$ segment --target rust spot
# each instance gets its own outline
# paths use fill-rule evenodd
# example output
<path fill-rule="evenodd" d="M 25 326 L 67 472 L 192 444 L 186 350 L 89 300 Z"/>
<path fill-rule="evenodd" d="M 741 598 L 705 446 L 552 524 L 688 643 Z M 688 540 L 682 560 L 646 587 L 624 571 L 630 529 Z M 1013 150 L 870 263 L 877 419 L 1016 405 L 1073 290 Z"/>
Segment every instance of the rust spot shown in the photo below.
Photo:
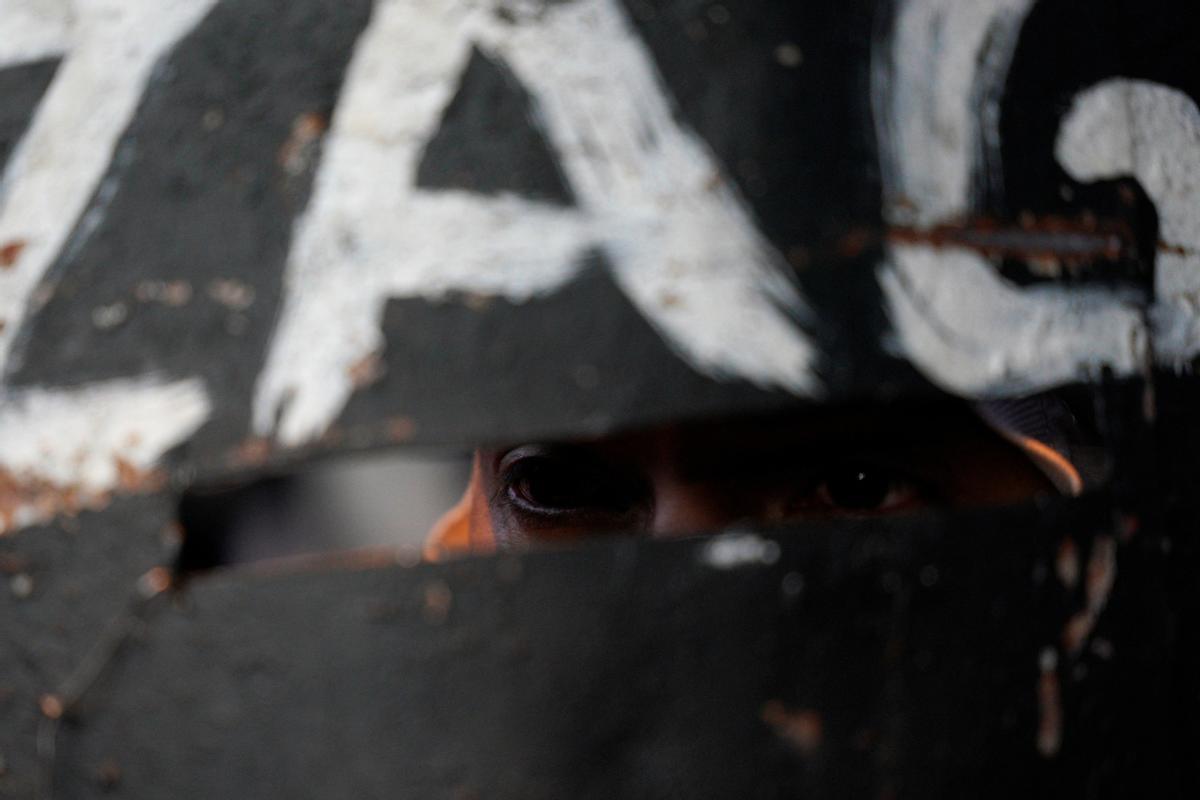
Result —
<path fill-rule="evenodd" d="M 404 416 L 398 416 L 387 419 L 385 433 L 390 442 L 396 443 L 402 443 L 411 439 L 417 430 L 417 424 L 412 418 Z"/>
<path fill-rule="evenodd" d="M 105 790 L 113 790 L 118 784 L 122 776 L 122 772 L 118 763 L 112 759 L 107 759 L 100 764 L 96 771 L 96 779 L 99 786 Z"/>
<path fill-rule="evenodd" d="M 659 303 L 663 308 L 669 308 L 678 306 L 681 302 L 679 295 L 669 291 L 665 291 L 660 294 Z"/>
<path fill-rule="evenodd" d="M 453 602 L 453 595 L 448 585 L 441 581 L 431 581 L 425 585 L 423 592 L 423 615 L 427 622 L 434 624 L 441 624 L 447 619 Z"/>
<path fill-rule="evenodd" d="M 27 241 L 22 239 L 17 239 L 6 243 L 0 247 L 0 268 L 7 269 L 14 267 L 27 245 Z"/>
<path fill-rule="evenodd" d="M 988 218 L 977 218 L 962 224 L 937 226 L 925 229 L 898 226 L 888 229 L 888 241 L 901 244 L 925 244 L 936 248 L 955 247 L 970 249 L 991 257 L 1011 257 L 1026 260 L 1041 260 L 1043 270 L 1051 262 L 1069 267 L 1095 260 L 1115 261 L 1136 254 L 1135 238 L 1127 223 L 1117 220 L 1100 221 L 1088 213 L 1078 219 L 1050 216 L 1039 217 L 1023 212 L 1016 227 Z"/>
<path fill-rule="evenodd" d="M 83 510 L 97 510 L 111 503 L 112 492 L 106 489 L 89 489 L 81 485 L 57 483 L 36 475 L 18 474 L 0 468 L 0 535 L 24 525 L 47 522 L 57 516 L 73 517 Z M 117 490 L 128 494 L 152 492 L 162 489 L 166 482 L 166 476 L 161 470 L 142 470 L 119 456 L 114 459 L 118 483 Z"/>
<path fill-rule="evenodd" d="M 1094 627 L 1094 617 L 1089 611 L 1085 610 L 1076 613 L 1069 618 L 1062 631 L 1062 645 L 1065 652 L 1073 656 L 1080 652 L 1084 643 Z"/>
<path fill-rule="evenodd" d="M 1066 538 L 1060 543 L 1055 560 L 1055 570 L 1060 582 L 1068 589 L 1072 589 L 1078 584 L 1080 571 L 1078 551 L 1075 543 L 1071 538 Z"/>
<path fill-rule="evenodd" d="M 0 469 L 0 534 L 7 533 L 22 525 L 45 521 L 61 513 L 73 515 L 83 508 L 101 508 L 108 500 L 107 492 L 84 494 L 78 487 L 59 485 L 43 478 L 18 475 L 8 470 Z"/>
<path fill-rule="evenodd" d="M 307 112 L 296 117 L 293 121 L 291 131 L 277 153 L 277 160 L 280 167 L 290 176 L 299 176 L 309 170 L 315 160 L 317 147 L 328 126 L 328 121 L 324 116 L 315 112 Z"/>
<path fill-rule="evenodd" d="M 162 488 L 166 482 L 166 476 L 160 470 L 142 470 L 118 455 L 115 460 L 118 477 L 118 487 L 121 491 L 131 493 L 138 492 L 155 491 Z"/>
<path fill-rule="evenodd" d="M 29 560 L 25 557 L 17 555 L 4 553 L 0 555 L 0 573 L 8 575 L 13 575 L 27 571 L 30 566 Z"/>
<path fill-rule="evenodd" d="M 362 389 L 375 383 L 382 378 L 385 372 L 385 364 L 379 352 L 372 351 L 351 364 L 346 372 L 355 390 Z"/>
<path fill-rule="evenodd" d="M 1088 611 L 1097 616 L 1103 609 L 1116 578 L 1116 544 L 1112 536 L 1101 536 L 1094 540 L 1088 562 L 1085 580 L 1085 593 Z"/>
<path fill-rule="evenodd" d="M 764 705 L 760 713 L 761 719 L 772 728 L 776 735 L 785 741 L 804 756 L 812 756 L 819 748 L 823 739 L 823 720 L 819 713 L 810 709 L 793 710 L 788 708 L 779 700 L 771 700 Z"/>
<path fill-rule="evenodd" d="M 271 443 L 267 439 L 259 437 L 250 437 L 241 442 L 234 450 L 231 456 L 231 461 L 235 466 L 244 467 L 261 466 L 267 462 L 271 453 Z"/>
<path fill-rule="evenodd" d="M 1072 655 L 1077 655 L 1091 634 L 1105 606 L 1116 577 L 1116 543 L 1112 536 L 1099 536 L 1093 542 L 1084 577 L 1085 607 L 1070 618 L 1062 631 L 1063 650 Z"/>
<path fill-rule="evenodd" d="M 138 579 L 137 588 L 140 595 L 145 598 L 153 597 L 168 589 L 172 585 L 171 572 L 164 567 L 160 566 L 150 569 Z"/>
<path fill-rule="evenodd" d="M 1040 675 L 1038 681 L 1037 693 L 1039 720 L 1036 736 L 1036 746 L 1039 753 L 1046 758 L 1054 757 L 1061 748 L 1063 722 L 1060 685 L 1057 672 L 1057 654 L 1053 648 L 1046 648 L 1042 653 L 1040 659 Z"/>
<path fill-rule="evenodd" d="M 41 713 L 48 719 L 56 720 L 61 718 L 65 709 L 61 698 L 56 695 L 51 693 L 41 695 L 38 702 Z"/>
<path fill-rule="evenodd" d="M 1181 245 L 1164 242 L 1160 240 L 1156 246 L 1158 251 L 1179 256 L 1187 256 L 1192 254 L 1191 250 Z"/>
<path fill-rule="evenodd" d="M 483 292 L 467 292 L 462 295 L 462 302 L 471 310 L 478 313 L 487 310 L 492 304 L 494 300 L 494 296 Z"/>
<path fill-rule="evenodd" d="M 228 278 L 212 280 L 208 285 L 206 290 L 209 298 L 232 311 L 243 311 L 247 309 L 255 302 L 255 291 L 253 286 L 237 280 Z"/>
<path fill-rule="evenodd" d="M 171 307 L 180 307 L 190 302 L 192 295 L 192 287 L 189 282 L 182 280 L 168 281 L 154 280 L 141 282 L 135 287 L 134 294 L 135 298 L 140 302 L 148 303 L 155 302 Z"/>
<path fill-rule="evenodd" d="M 877 244 L 878 238 L 874 231 L 867 229 L 855 229 L 842 236 L 838 241 L 835 248 L 837 255 L 843 258 L 854 258 L 860 255 L 870 247 Z"/>
<path fill-rule="evenodd" d="M 185 532 L 182 525 L 176 520 L 172 520 L 164 526 L 161 532 L 161 539 L 164 545 L 173 549 L 178 547 L 184 542 Z"/>

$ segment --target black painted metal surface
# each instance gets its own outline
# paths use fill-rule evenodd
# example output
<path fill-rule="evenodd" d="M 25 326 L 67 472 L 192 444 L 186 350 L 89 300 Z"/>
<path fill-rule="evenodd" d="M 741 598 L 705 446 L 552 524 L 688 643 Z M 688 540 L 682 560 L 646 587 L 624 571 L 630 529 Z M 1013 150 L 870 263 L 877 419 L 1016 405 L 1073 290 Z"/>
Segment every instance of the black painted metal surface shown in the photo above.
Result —
<path fill-rule="evenodd" d="M 1174 654 L 1163 580 L 1167 561 L 1149 533 L 1121 542 L 1103 500 L 1050 507 L 899 522 L 832 525 L 764 537 L 746 533 L 672 543 L 598 542 L 566 551 L 481 558 L 418 568 L 367 566 L 276 575 L 243 571 L 199 579 L 177 596 L 160 598 L 105 672 L 61 724 L 55 773 L 60 796 L 283 797 L 1034 797 L 1060 782 L 1061 796 L 1115 796 L 1174 787 L 1165 677 Z M 1103 567 L 1121 576 L 1086 647 L 1063 649 L 1070 620 L 1085 607 L 1094 572 Z M 1080 583 L 1066 578 L 1068 559 L 1077 559 Z M 1092 706 L 1100 696 L 1116 701 L 1100 712 Z"/>

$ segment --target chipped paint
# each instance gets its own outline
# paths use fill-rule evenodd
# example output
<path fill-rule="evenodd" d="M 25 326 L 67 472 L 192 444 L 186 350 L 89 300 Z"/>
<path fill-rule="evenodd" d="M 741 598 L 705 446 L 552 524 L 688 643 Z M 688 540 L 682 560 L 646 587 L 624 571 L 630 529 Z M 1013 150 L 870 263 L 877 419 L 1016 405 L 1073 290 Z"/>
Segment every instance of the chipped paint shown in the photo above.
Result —
<path fill-rule="evenodd" d="M 387 297 L 441 298 L 450 291 L 493 295 L 519 302 L 555 291 L 578 273 L 589 251 L 604 250 L 619 286 L 666 340 L 698 371 L 806 394 L 817 391 L 812 346 L 795 322 L 806 308 L 779 255 L 758 233 L 747 206 L 697 135 L 681 127 L 648 53 L 613 0 L 586 0 L 534 8 L 515 7 L 501 20 L 486 5 L 462 1 L 392 0 L 380 3 L 358 46 L 328 132 L 308 211 L 295 228 L 285 287 L 285 306 L 254 400 L 254 429 L 292 446 L 315 438 L 333 421 L 354 389 L 348 367 L 384 345 L 379 323 Z M 494 197 L 459 190 L 423 191 L 414 186 L 422 148 L 433 135 L 474 46 L 507 65 L 536 101 L 536 119 L 556 154 L 579 208 L 562 208 L 505 195 Z"/>
<path fill-rule="evenodd" d="M 28 390 L 0 393 L 0 534 L 56 516 L 105 505 L 114 492 L 132 493 L 161 487 L 163 475 L 154 468 L 163 453 L 189 436 L 208 417 L 209 401 L 200 381 L 193 379 L 167 383 L 150 380 L 106 382 L 72 390 Z"/>

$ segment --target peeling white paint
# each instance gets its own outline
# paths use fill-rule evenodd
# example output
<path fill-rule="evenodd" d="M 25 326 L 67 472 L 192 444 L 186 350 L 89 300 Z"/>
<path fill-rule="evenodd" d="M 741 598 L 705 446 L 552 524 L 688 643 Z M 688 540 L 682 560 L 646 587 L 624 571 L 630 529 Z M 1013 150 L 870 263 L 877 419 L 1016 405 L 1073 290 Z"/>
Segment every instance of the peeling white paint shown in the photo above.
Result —
<path fill-rule="evenodd" d="M 1181 91 L 1150 82 L 1118 78 L 1102 82 L 1077 95 L 1060 128 L 1056 146 L 1056 156 L 1066 171 L 1080 183 L 1124 176 L 1134 176 L 1155 204 L 1159 221 L 1160 248 L 1155 263 L 1154 351 L 1160 361 L 1180 367 L 1200 353 L 1200 111 L 1193 100 Z"/>
<path fill-rule="evenodd" d="M 0 245 L 24 243 L 18 259 L 0 275 L 0 375 L 5 372 L 13 341 L 28 308 L 31 294 L 79 222 L 76 247 L 102 219 L 106 194 L 109 198 L 116 187 L 100 187 L 93 212 L 80 218 L 114 155 L 114 146 L 133 114 L 156 61 L 203 17 L 216 0 L 76 0 L 72 2 L 8 2 L 3 5 L 5 33 L 0 42 L 0 64 L 14 63 L 65 49 L 65 55 L 25 134 L 11 155 L 0 183 Z M 12 11 L 18 37 L 11 36 L 7 12 Z"/>
<path fill-rule="evenodd" d="M 983 397 L 1033 392 L 1092 375 L 1102 365 L 1124 375 L 1142 369 L 1149 357 L 1148 334 L 1136 301 L 1113 292 L 1049 286 L 1019 287 L 1001 278 L 988 259 L 967 249 L 916 244 L 892 244 L 878 274 L 892 325 L 895 347 L 935 383 L 962 396 Z M 973 175 L 994 165 L 998 144 L 998 105 L 1021 24 L 1030 6 L 1029 0 L 906 0 L 898 9 L 894 34 L 876 56 L 873 91 L 881 147 L 886 198 L 885 215 L 890 223 L 921 229 L 962 222 L 978 209 L 980 198 L 973 196 Z"/>
<path fill-rule="evenodd" d="M 819 389 L 810 370 L 814 349 L 794 322 L 805 308 L 797 289 L 785 280 L 780 256 L 759 235 L 745 205 L 699 137 L 679 126 L 647 52 L 613 0 L 589 0 L 530 8 L 512 3 L 513 21 L 499 21 L 491 4 L 473 0 L 384 0 L 358 45 L 333 120 L 308 212 L 297 223 L 286 279 L 284 311 L 254 398 L 254 429 L 294 445 L 318 435 L 333 421 L 353 390 L 350 367 L 382 346 L 379 322 L 387 297 L 439 297 L 452 290 L 492 294 L 517 302 L 553 291 L 576 275 L 583 255 L 598 246 L 609 256 L 617 283 L 669 343 L 697 370 L 719 377 L 736 377 L 805 394 Z M 455 89 L 473 43 L 507 63 L 534 98 L 539 120 L 578 201 L 579 208 L 562 209 L 510 196 L 487 197 L 468 192 L 419 190 L 414 184 L 419 158 Z"/>
<path fill-rule="evenodd" d="M 123 469 L 150 471 L 162 454 L 192 434 L 206 419 L 211 409 L 207 393 L 199 378 L 167 382 L 150 379 L 108 381 L 73 389 L 0 391 L 0 468 L 12 482 L 32 485 L 43 484 L 76 492 L 85 501 L 120 487 Z M 45 519 L 47 510 L 31 504 L 16 508 L 0 529 L 20 527 Z"/>

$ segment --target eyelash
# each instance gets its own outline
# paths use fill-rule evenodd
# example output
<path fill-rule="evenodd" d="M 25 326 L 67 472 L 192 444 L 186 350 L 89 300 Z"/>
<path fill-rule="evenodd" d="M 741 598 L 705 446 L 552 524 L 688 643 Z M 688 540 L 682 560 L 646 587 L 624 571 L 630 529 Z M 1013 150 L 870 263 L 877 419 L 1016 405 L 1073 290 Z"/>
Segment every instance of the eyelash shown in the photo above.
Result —
<path fill-rule="evenodd" d="M 528 519 L 547 521 L 589 518 L 612 518 L 626 516 L 643 505 L 642 489 L 631 482 L 608 480 L 603 465 L 594 465 L 587 462 L 574 463 L 569 456 L 561 457 L 538 450 L 522 452 L 523 447 L 502 457 L 499 467 L 500 480 L 492 498 L 493 506 L 497 501 L 506 500 L 513 511 Z M 558 506 L 536 500 L 529 491 L 521 491 L 521 484 L 539 477 L 538 473 L 543 469 L 565 471 L 565 478 L 560 476 L 561 486 L 566 486 L 568 491 L 574 486 L 592 490 L 595 503 L 578 505 L 566 504 Z M 586 480 L 590 470 L 596 482 L 589 484 Z"/>

